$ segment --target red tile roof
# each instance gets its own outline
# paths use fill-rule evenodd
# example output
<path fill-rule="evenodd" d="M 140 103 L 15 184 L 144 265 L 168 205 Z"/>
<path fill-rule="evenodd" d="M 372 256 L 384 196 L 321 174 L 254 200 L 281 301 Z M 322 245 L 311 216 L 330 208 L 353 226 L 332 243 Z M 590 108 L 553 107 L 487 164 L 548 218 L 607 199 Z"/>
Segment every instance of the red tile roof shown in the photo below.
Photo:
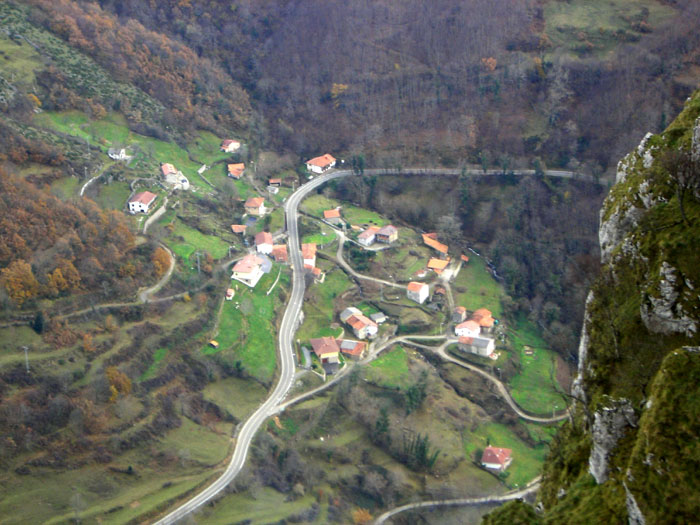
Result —
<path fill-rule="evenodd" d="M 455 312 L 458 313 L 462 314 L 466 313 L 466 308 L 462 306 L 459 306 L 455 307 Z"/>
<path fill-rule="evenodd" d="M 233 176 L 235 178 L 240 178 L 242 175 L 245 169 L 245 164 L 243 163 L 235 163 L 233 164 L 228 164 L 228 170 L 229 174 Z"/>
<path fill-rule="evenodd" d="M 469 257 L 463 254 L 461 256 L 461 260 L 465 262 L 469 262 Z"/>
<path fill-rule="evenodd" d="M 430 247 L 442 253 L 446 254 L 448 251 L 448 246 L 438 241 L 432 236 L 436 234 L 423 234 L 422 237 L 425 244 Z"/>
<path fill-rule="evenodd" d="M 470 331 L 479 333 L 480 328 L 479 323 L 471 319 L 458 324 L 455 328 L 457 329 L 461 329 L 463 328 Z"/>
<path fill-rule="evenodd" d="M 409 282 L 408 286 L 407 287 L 409 291 L 419 293 L 423 288 L 428 286 L 427 284 L 418 282 Z"/>
<path fill-rule="evenodd" d="M 166 163 L 162 163 L 161 166 L 162 174 L 165 176 L 169 174 L 175 174 L 178 172 L 177 171 L 173 165 L 174 164 Z"/>
<path fill-rule="evenodd" d="M 281 178 L 270 178 L 268 182 L 269 185 L 276 184 L 281 184 L 282 180 Z"/>
<path fill-rule="evenodd" d="M 447 267 L 450 261 L 448 260 L 444 260 L 435 258 L 431 258 L 428 263 L 427 267 L 430 269 L 441 272 Z"/>
<path fill-rule="evenodd" d="M 494 320 L 490 311 L 484 308 L 480 308 L 472 314 L 471 319 L 477 322 L 480 326 L 489 328 L 494 325 Z"/>
<path fill-rule="evenodd" d="M 324 355 L 328 354 L 339 353 L 340 349 L 337 342 L 335 338 L 331 337 L 322 337 L 309 340 L 315 354 L 320 358 Z"/>
<path fill-rule="evenodd" d="M 328 219 L 331 218 L 339 218 L 341 217 L 339 208 L 334 208 L 336 209 L 326 210 L 324 212 L 324 218 Z"/>
<path fill-rule="evenodd" d="M 464 336 L 462 336 L 458 338 L 458 342 L 461 344 L 472 344 L 473 342 L 473 338 Z"/>
<path fill-rule="evenodd" d="M 287 247 L 284 243 L 283 245 L 274 245 L 271 254 L 277 262 L 287 262 L 288 258 Z"/>
<path fill-rule="evenodd" d="M 262 231 L 264 232 L 259 232 L 255 237 L 255 243 L 257 247 L 257 245 L 268 244 L 272 244 L 272 241 L 273 242 L 271 233 Z"/>
<path fill-rule="evenodd" d="M 246 208 L 258 208 L 264 205 L 264 198 L 262 197 L 253 197 L 246 200 L 245 205 Z"/>
<path fill-rule="evenodd" d="M 366 342 L 350 340 L 340 340 L 339 344 L 341 352 L 344 354 L 355 356 L 361 356 L 367 346 Z"/>
<path fill-rule="evenodd" d="M 305 243 L 301 245 L 303 259 L 311 259 L 315 258 L 317 249 L 315 243 Z"/>
<path fill-rule="evenodd" d="M 240 146 L 240 142 L 236 140 L 228 139 L 224 140 L 223 140 L 221 144 L 221 147 L 225 148 L 232 144 L 239 144 Z"/>
<path fill-rule="evenodd" d="M 370 227 L 369 227 L 364 231 L 358 235 L 358 239 L 367 239 L 371 237 L 376 234 L 379 229 L 378 227 L 372 226 Z"/>
<path fill-rule="evenodd" d="M 262 264 L 263 260 L 255 254 L 253 253 L 247 255 L 242 259 L 236 263 L 236 264 L 233 268 L 233 272 L 242 273 L 249 273 L 261 264 Z"/>
<path fill-rule="evenodd" d="M 145 205 L 150 205 L 154 201 L 157 196 L 156 194 L 147 191 L 141 192 L 136 194 L 129 199 L 129 202 L 139 202 Z"/>
<path fill-rule="evenodd" d="M 310 159 L 305 164 L 309 164 L 323 168 L 324 168 L 335 162 L 335 158 L 329 154 L 324 154 L 324 155 Z"/>
<path fill-rule="evenodd" d="M 245 233 L 246 229 L 246 225 L 242 225 L 234 224 L 235 225 L 231 225 L 231 228 L 234 233 Z"/>
<path fill-rule="evenodd" d="M 346 323 L 356 330 L 360 330 L 366 326 L 377 326 L 377 324 L 362 314 L 354 314 L 346 320 Z"/>
<path fill-rule="evenodd" d="M 511 456 L 512 451 L 511 449 L 488 446 L 484 451 L 482 457 L 482 463 L 499 464 L 502 466 L 505 465 L 508 460 Z"/>

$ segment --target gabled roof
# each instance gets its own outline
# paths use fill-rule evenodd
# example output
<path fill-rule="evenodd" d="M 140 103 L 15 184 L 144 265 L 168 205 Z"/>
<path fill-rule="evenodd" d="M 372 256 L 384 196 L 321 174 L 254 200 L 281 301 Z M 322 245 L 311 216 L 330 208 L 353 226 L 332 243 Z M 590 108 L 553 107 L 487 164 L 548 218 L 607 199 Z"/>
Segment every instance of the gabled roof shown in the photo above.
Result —
<path fill-rule="evenodd" d="M 377 327 L 377 324 L 362 314 L 354 314 L 346 320 L 346 323 L 356 330 L 360 330 L 367 326 L 372 326 Z"/>
<path fill-rule="evenodd" d="M 482 463 L 499 464 L 503 466 L 510 459 L 512 451 L 511 449 L 489 446 L 484 450 L 482 457 Z"/>
<path fill-rule="evenodd" d="M 232 144 L 239 144 L 240 146 L 240 142 L 236 140 L 230 139 L 225 139 L 227 140 L 223 140 L 221 144 L 221 147 L 227 147 Z"/>
<path fill-rule="evenodd" d="M 372 227 L 369 227 L 364 231 L 358 235 L 358 239 L 367 239 L 373 237 L 371 236 L 375 236 L 379 228 L 374 226 L 370 226 Z"/>
<path fill-rule="evenodd" d="M 352 356 L 358 355 L 357 356 L 361 355 L 367 346 L 366 342 L 350 340 L 345 339 L 340 341 L 340 349 L 343 354 L 354 355 Z"/>
<path fill-rule="evenodd" d="M 258 208 L 264 205 L 264 200 L 266 200 L 262 197 L 252 197 L 248 199 L 247 199 L 245 203 L 245 207 L 248 208 Z"/>
<path fill-rule="evenodd" d="M 331 218 L 339 218 L 341 217 L 339 208 L 334 208 L 336 209 L 326 210 L 324 212 L 324 218 L 328 219 Z"/>
<path fill-rule="evenodd" d="M 477 309 L 470 318 L 477 322 L 480 326 L 488 328 L 492 327 L 494 324 L 494 320 L 491 313 L 488 309 L 484 308 Z"/>
<path fill-rule="evenodd" d="M 435 258 L 431 258 L 428 263 L 427 267 L 432 270 L 441 271 L 445 269 L 449 264 L 450 260 L 444 260 Z"/>
<path fill-rule="evenodd" d="M 474 332 L 479 332 L 480 328 L 479 324 L 475 321 L 471 319 L 458 324 L 455 328 L 456 330 L 459 329 L 465 329 Z"/>
<path fill-rule="evenodd" d="M 438 251 L 445 254 L 448 252 L 448 246 L 444 244 L 439 242 L 436 238 L 436 234 L 432 234 L 422 234 L 423 242 L 428 246 Z"/>
<path fill-rule="evenodd" d="M 129 200 L 129 202 L 139 202 L 145 205 L 149 205 L 156 199 L 157 195 L 148 191 L 144 191 L 136 194 L 132 196 Z"/>
<path fill-rule="evenodd" d="M 273 241 L 271 233 L 262 231 L 264 232 L 259 232 L 255 237 L 255 242 L 256 246 L 264 244 L 272 244 Z"/>
<path fill-rule="evenodd" d="M 162 174 L 165 176 L 169 174 L 176 174 L 177 172 L 176 168 L 172 164 L 168 163 L 162 163 L 161 166 Z"/>
<path fill-rule="evenodd" d="M 273 245 L 271 255 L 279 262 L 286 262 L 288 259 L 287 246 L 284 244 L 280 245 Z"/>
<path fill-rule="evenodd" d="M 282 180 L 281 178 L 270 178 L 268 182 L 268 184 L 281 184 Z"/>
<path fill-rule="evenodd" d="M 392 225 L 387 225 L 377 230 L 377 235 L 387 236 L 388 237 L 397 233 L 399 233 L 398 232 L 397 228 Z"/>
<path fill-rule="evenodd" d="M 315 258 L 317 250 L 316 243 L 304 243 L 301 247 L 302 255 L 303 259 L 310 259 Z"/>
<path fill-rule="evenodd" d="M 250 273 L 258 267 L 260 267 L 264 260 L 253 253 L 247 255 L 235 264 L 233 268 L 233 272 L 242 273 Z"/>
<path fill-rule="evenodd" d="M 354 314 L 361 314 L 361 311 L 355 307 L 351 306 L 346 308 L 340 313 L 340 318 L 342 322 L 346 322 L 348 318 L 352 316 Z"/>
<path fill-rule="evenodd" d="M 239 179 L 245 169 L 245 164 L 243 163 L 236 163 L 232 164 L 228 164 L 228 170 L 229 174 Z"/>
<path fill-rule="evenodd" d="M 323 168 L 324 168 L 335 162 L 335 158 L 329 154 L 324 154 L 324 155 L 310 159 L 305 163 Z"/>
<path fill-rule="evenodd" d="M 340 348 L 335 338 L 331 337 L 322 337 L 309 340 L 311 345 L 314 352 L 319 358 L 324 355 L 329 354 L 338 353 L 340 352 Z"/>
<path fill-rule="evenodd" d="M 423 290 L 423 289 L 428 287 L 429 286 L 425 283 L 415 282 L 409 282 L 407 286 L 407 289 L 412 292 L 419 293 Z"/>
<path fill-rule="evenodd" d="M 232 227 L 231 228 L 234 233 L 245 233 L 246 229 L 246 225 L 234 224 L 230 226 Z"/>
<path fill-rule="evenodd" d="M 462 254 L 461 256 L 461 260 L 465 262 L 469 262 L 469 257 L 466 255 Z"/>

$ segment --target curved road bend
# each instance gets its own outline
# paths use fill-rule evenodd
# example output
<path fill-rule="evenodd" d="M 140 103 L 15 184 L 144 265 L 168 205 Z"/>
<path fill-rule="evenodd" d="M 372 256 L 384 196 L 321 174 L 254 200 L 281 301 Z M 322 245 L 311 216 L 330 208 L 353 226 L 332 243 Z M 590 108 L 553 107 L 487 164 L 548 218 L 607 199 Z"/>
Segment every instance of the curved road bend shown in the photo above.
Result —
<path fill-rule="evenodd" d="M 158 521 L 156 525 L 163 525 L 175 523 L 200 507 L 217 495 L 232 481 L 242 468 L 246 460 L 249 447 L 257 431 L 269 416 L 275 413 L 277 405 L 281 402 L 292 385 L 295 369 L 294 353 L 292 343 L 302 305 L 305 285 L 304 280 L 303 261 L 300 249 L 297 215 L 298 205 L 306 195 L 329 180 L 349 175 L 351 171 L 339 171 L 318 177 L 302 186 L 288 198 L 285 208 L 289 241 L 290 261 L 293 271 L 292 281 L 293 285 L 292 292 L 282 320 L 279 332 L 280 374 L 278 382 L 270 395 L 245 423 L 238 434 L 233 455 L 224 473 L 211 484 L 195 496 Z"/>
<path fill-rule="evenodd" d="M 499 496 L 490 496 L 475 498 L 467 498 L 443 500 L 435 500 L 419 502 L 404 505 L 390 510 L 382 514 L 374 521 L 374 525 L 381 525 L 388 519 L 399 513 L 410 510 L 435 507 L 440 506 L 460 506 L 477 505 L 493 503 L 501 503 L 522 498 L 537 491 L 540 485 L 540 476 L 531 481 L 525 488 Z"/>
<path fill-rule="evenodd" d="M 318 177 L 305 184 L 289 197 L 285 204 L 285 213 L 289 238 L 290 259 L 293 271 L 292 286 L 292 293 L 283 317 L 279 333 L 280 369 L 279 381 L 268 398 L 245 423 L 238 434 L 233 455 L 224 473 L 211 484 L 195 496 L 158 521 L 155 525 L 167 525 L 175 523 L 200 507 L 217 495 L 232 481 L 244 465 L 249 447 L 256 432 L 268 417 L 276 412 L 277 405 L 281 403 L 291 386 L 294 375 L 295 367 L 292 342 L 303 300 L 304 286 L 303 262 L 300 251 L 297 210 L 299 204 L 306 195 L 328 181 L 352 175 L 352 170 L 338 170 Z M 448 175 L 453 176 L 462 174 L 461 169 L 434 169 L 421 168 L 400 170 L 392 169 L 368 169 L 363 172 L 367 175 L 408 175 L 419 174 Z M 573 172 L 559 171 L 547 171 L 544 175 L 570 179 L 577 178 L 591 182 L 596 182 L 591 176 L 577 176 Z M 467 170 L 464 172 L 473 175 L 502 175 L 502 170 Z M 524 170 L 514 173 L 518 175 L 526 175 L 535 174 L 534 170 Z"/>

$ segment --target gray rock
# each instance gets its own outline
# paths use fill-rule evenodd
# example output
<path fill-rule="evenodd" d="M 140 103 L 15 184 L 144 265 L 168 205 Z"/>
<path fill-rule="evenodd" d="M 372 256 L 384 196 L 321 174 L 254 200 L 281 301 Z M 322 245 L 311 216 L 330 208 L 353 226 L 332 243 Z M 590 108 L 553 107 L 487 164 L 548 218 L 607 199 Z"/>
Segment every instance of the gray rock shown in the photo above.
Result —
<path fill-rule="evenodd" d="M 638 418 L 629 400 L 625 399 L 612 400 L 611 406 L 600 409 L 595 413 L 592 434 L 593 446 L 589 458 L 589 471 L 599 485 L 608 480 L 609 466 L 609 459 L 618 443 L 629 427 L 636 427 Z"/>
<path fill-rule="evenodd" d="M 586 370 L 586 365 L 589 343 L 589 338 L 587 325 L 590 321 L 590 317 L 588 309 L 594 297 L 593 291 L 589 291 L 586 301 L 586 306 L 584 314 L 584 318 L 578 352 L 578 363 L 577 374 L 572 384 L 571 391 L 576 400 L 581 400 L 586 403 L 587 399 L 584 387 L 584 381 Z"/>
<path fill-rule="evenodd" d="M 687 313 L 683 309 L 678 300 L 680 293 L 677 286 L 686 279 L 679 279 L 677 270 L 665 261 L 661 265 L 659 273 L 661 278 L 658 285 L 657 293 L 646 294 L 639 310 L 643 321 L 649 331 L 662 334 L 681 333 L 691 338 L 697 331 L 697 322 Z"/>
<path fill-rule="evenodd" d="M 623 485 L 625 489 L 626 495 L 626 504 L 628 515 L 628 525 L 645 525 L 646 523 L 644 516 L 639 507 L 634 496 L 630 491 L 627 486 L 623 480 Z"/>
<path fill-rule="evenodd" d="M 638 224 L 645 210 L 632 206 L 623 210 L 619 209 L 611 214 L 607 221 L 602 220 L 604 209 L 601 212 L 601 222 L 599 232 L 599 242 L 601 250 L 601 260 L 605 265 L 609 262 L 613 251 Z"/>

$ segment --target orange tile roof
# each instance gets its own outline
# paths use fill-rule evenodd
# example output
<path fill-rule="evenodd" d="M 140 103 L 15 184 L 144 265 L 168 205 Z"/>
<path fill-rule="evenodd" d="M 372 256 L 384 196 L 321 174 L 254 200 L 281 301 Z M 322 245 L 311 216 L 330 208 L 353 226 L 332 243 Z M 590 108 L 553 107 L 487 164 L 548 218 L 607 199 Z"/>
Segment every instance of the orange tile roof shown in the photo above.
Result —
<path fill-rule="evenodd" d="M 350 340 L 340 340 L 339 346 L 342 353 L 344 354 L 356 356 L 362 355 L 367 345 L 366 342 Z"/>
<path fill-rule="evenodd" d="M 262 231 L 264 232 L 259 232 L 255 237 L 255 243 L 257 247 L 257 245 L 268 244 L 272 244 L 273 241 L 271 233 Z"/>
<path fill-rule="evenodd" d="M 305 163 L 324 168 L 335 162 L 335 158 L 329 154 L 324 154 L 324 155 L 310 159 Z"/>
<path fill-rule="evenodd" d="M 236 263 L 236 264 L 233 268 L 233 272 L 244 273 L 249 273 L 259 266 L 263 262 L 262 259 L 255 254 L 253 253 L 247 255 L 242 259 Z"/>
<path fill-rule="evenodd" d="M 139 202 L 143 204 L 148 205 L 153 202 L 157 196 L 156 194 L 147 191 L 135 194 L 128 202 Z"/>
<path fill-rule="evenodd" d="M 302 253 L 303 259 L 311 259 L 315 257 L 317 249 L 315 243 L 303 243 L 301 249 L 302 247 Z"/>
<path fill-rule="evenodd" d="M 423 234 L 422 237 L 425 244 L 430 247 L 442 253 L 446 254 L 448 251 L 448 246 L 438 241 L 430 236 L 430 234 Z"/>
<path fill-rule="evenodd" d="M 242 174 L 245 169 L 245 164 L 243 163 L 236 163 L 232 164 L 228 164 L 228 170 L 229 174 L 236 178 L 241 178 Z"/>
<path fill-rule="evenodd" d="M 278 262 L 286 262 L 288 259 L 287 246 L 284 244 L 280 245 L 273 245 L 273 248 L 271 254 Z"/>
<path fill-rule="evenodd" d="M 372 226 L 370 227 L 369 227 L 364 231 L 358 235 L 358 239 L 366 239 L 371 237 L 376 234 L 379 229 L 378 227 Z"/>
<path fill-rule="evenodd" d="M 462 306 L 458 306 L 456 307 L 455 308 L 455 312 L 461 314 L 466 313 L 466 308 Z"/>
<path fill-rule="evenodd" d="M 433 270 L 438 270 L 442 271 L 443 270 L 448 266 L 450 261 L 448 260 L 444 260 L 435 258 L 431 258 L 428 263 L 427 267 Z"/>
<path fill-rule="evenodd" d="M 511 449 L 489 446 L 484 450 L 482 457 L 482 463 L 489 463 L 493 464 L 497 463 L 503 466 L 507 462 L 511 455 L 512 451 Z"/>
<path fill-rule="evenodd" d="M 169 174 L 173 174 L 177 173 L 177 171 L 173 165 L 174 164 L 166 163 L 162 163 L 161 165 L 161 169 L 164 176 Z"/>
<path fill-rule="evenodd" d="M 458 329 L 462 329 L 463 328 L 467 330 L 472 331 L 479 332 L 480 328 L 479 323 L 471 319 L 459 324 L 454 328 Z"/>
<path fill-rule="evenodd" d="M 469 262 L 469 257 L 463 254 L 461 256 L 461 260 L 465 262 Z"/>
<path fill-rule="evenodd" d="M 239 144 L 240 146 L 240 142 L 236 140 L 228 139 L 224 140 L 223 140 L 221 144 L 221 147 L 227 147 L 232 144 Z"/>
<path fill-rule="evenodd" d="M 336 209 L 326 210 L 324 212 L 324 218 L 328 219 L 331 218 L 339 218 L 341 217 L 339 208 L 334 208 Z"/>
<path fill-rule="evenodd" d="M 492 314 L 489 310 L 484 308 L 479 308 L 472 314 L 471 318 L 481 326 L 488 328 L 492 327 L 494 324 L 494 320 Z"/>
<path fill-rule="evenodd" d="M 262 197 L 253 197 L 246 200 L 245 205 L 246 208 L 258 208 L 263 205 L 264 205 L 264 198 Z"/>
<path fill-rule="evenodd" d="M 356 330 L 360 330 L 366 326 L 376 326 L 378 325 L 362 314 L 354 314 L 346 320 L 346 323 Z"/>
<path fill-rule="evenodd" d="M 322 337 L 320 338 L 315 338 L 310 340 L 312 347 L 314 352 L 319 358 L 324 355 L 329 354 L 339 353 L 340 349 L 337 342 L 335 338 L 331 337 Z"/>
<path fill-rule="evenodd" d="M 282 181 L 281 178 L 270 178 L 268 182 L 270 185 L 273 184 L 281 184 Z"/>
<path fill-rule="evenodd" d="M 245 233 L 246 229 L 246 225 L 242 225 L 234 224 L 235 225 L 231 225 L 231 228 L 234 233 Z"/>
<path fill-rule="evenodd" d="M 473 342 L 473 338 L 464 336 L 462 336 L 458 338 L 458 343 L 465 344 L 472 344 Z"/>
<path fill-rule="evenodd" d="M 423 288 L 428 286 L 427 284 L 418 282 L 409 282 L 408 286 L 407 287 L 409 291 L 416 292 L 420 292 Z"/>

